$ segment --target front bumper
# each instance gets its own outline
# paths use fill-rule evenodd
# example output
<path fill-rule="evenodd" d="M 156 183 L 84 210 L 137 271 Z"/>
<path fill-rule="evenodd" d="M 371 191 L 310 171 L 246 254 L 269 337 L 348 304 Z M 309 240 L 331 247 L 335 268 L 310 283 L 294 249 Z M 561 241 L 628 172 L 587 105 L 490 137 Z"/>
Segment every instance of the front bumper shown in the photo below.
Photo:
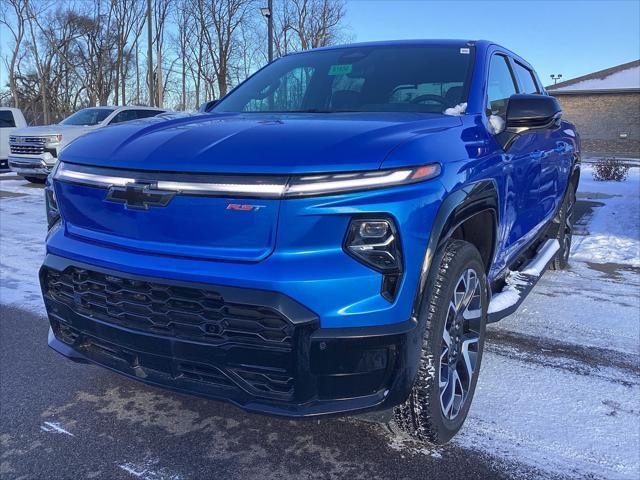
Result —
<path fill-rule="evenodd" d="M 406 399 L 415 375 L 421 346 L 419 329 L 414 320 L 381 326 L 346 328 L 320 328 L 317 315 L 290 298 L 277 292 L 144 277 L 89 265 L 48 254 L 39 274 L 50 324 L 49 346 L 75 361 L 95 363 L 149 384 L 228 401 L 250 411 L 295 417 L 353 413 L 390 408 Z"/>
<path fill-rule="evenodd" d="M 36 157 L 8 156 L 8 162 L 9 168 L 16 173 L 20 175 L 46 177 L 52 170 L 55 163 L 50 164 L 44 161 L 42 158 Z"/>

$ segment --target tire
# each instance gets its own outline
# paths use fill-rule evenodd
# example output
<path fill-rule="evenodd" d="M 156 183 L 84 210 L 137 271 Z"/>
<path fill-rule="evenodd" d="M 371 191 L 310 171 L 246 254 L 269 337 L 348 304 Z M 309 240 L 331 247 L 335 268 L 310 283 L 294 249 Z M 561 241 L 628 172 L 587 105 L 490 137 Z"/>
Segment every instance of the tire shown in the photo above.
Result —
<path fill-rule="evenodd" d="M 29 182 L 31 183 L 38 184 L 45 184 L 46 182 L 46 178 L 37 177 L 31 176 L 24 176 L 23 178 Z"/>
<path fill-rule="evenodd" d="M 575 201 L 575 190 L 572 184 L 570 184 L 562 204 L 556 220 L 558 227 L 556 235 L 560 248 L 550 265 L 550 269 L 555 270 L 563 270 L 568 267 L 573 233 L 573 217 Z"/>
<path fill-rule="evenodd" d="M 461 240 L 450 240 L 434 266 L 428 279 L 420 314 L 420 325 L 425 325 L 419 369 L 409 399 L 394 409 L 394 421 L 401 430 L 415 439 L 436 444 L 445 444 L 459 431 L 467 415 L 475 390 L 481 363 L 486 326 L 488 298 L 484 263 L 477 249 L 469 243 Z M 454 310 L 451 304 L 457 304 L 459 308 Z M 455 396 L 456 391 L 464 394 L 459 397 Z M 461 314 L 467 314 L 467 319 L 462 319 Z"/>

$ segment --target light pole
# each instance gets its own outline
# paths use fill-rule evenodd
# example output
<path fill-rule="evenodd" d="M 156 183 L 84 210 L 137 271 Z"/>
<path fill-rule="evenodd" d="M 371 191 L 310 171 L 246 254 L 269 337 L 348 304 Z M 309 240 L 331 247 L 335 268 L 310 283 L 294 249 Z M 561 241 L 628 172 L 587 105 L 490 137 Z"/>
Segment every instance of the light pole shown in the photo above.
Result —
<path fill-rule="evenodd" d="M 154 83 L 153 67 L 152 52 L 152 17 L 151 0 L 148 0 L 147 5 L 147 41 L 148 45 L 147 60 L 148 80 L 149 94 L 149 106 L 155 106 Z"/>
<path fill-rule="evenodd" d="M 267 7 L 262 7 L 260 10 L 262 15 L 267 19 L 268 29 L 268 60 L 270 64 L 273 60 L 273 11 L 272 0 L 268 0 L 268 4 Z"/>
<path fill-rule="evenodd" d="M 562 74 L 551 74 L 550 76 L 553 81 L 554 81 L 554 85 L 556 85 L 558 81 L 562 78 Z"/>

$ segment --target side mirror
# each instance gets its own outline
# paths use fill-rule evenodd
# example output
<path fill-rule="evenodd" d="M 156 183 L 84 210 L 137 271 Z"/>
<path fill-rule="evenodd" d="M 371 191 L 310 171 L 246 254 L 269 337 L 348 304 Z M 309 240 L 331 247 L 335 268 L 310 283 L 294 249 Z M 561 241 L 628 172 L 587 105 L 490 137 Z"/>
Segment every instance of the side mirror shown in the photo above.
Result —
<path fill-rule="evenodd" d="M 218 102 L 218 100 L 211 100 L 201 104 L 198 110 L 199 112 L 204 113 L 209 112 Z"/>
<path fill-rule="evenodd" d="M 517 94 L 511 96 L 508 100 L 505 123 L 505 130 L 496 136 L 497 140 L 501 143 L 504 149 L 507 150 L 516 138 L 523 133 L 532 130 L 538 130 L 555 128 L 559 127 L 562 113 L 560 105 L 555 97 L 545 95 L 529 94 Z"/>

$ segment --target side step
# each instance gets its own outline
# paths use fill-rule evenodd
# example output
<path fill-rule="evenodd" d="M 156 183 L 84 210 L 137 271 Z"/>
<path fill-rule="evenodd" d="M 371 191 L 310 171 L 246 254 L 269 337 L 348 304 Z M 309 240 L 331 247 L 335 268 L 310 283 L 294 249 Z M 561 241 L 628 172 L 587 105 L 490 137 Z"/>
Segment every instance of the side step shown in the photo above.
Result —
<path fill-rule="evenodd" d="M 526 297 L 538 281 L 553 259 L 560 247 L 556 238 L 545 242 L 538 250 L 535 256 L 519 271 L 511 271 L 506 278 L 506 284 L 502 291 L 492 295 L 488 310 L 488 323 L 493 323 L 515 312 Z"/>

